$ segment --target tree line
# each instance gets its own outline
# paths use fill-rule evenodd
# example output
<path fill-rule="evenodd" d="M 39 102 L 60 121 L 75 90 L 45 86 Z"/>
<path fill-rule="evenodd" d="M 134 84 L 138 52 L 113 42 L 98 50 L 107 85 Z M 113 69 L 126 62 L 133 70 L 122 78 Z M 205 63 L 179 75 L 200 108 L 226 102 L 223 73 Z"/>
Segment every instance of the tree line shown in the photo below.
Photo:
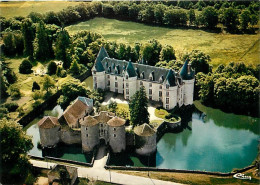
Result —
<path fill-rule="evenodd" d="M 74 7 L 69 7 L 58 12 L 51 11 L 43 14 L 32 12 L 27 16 L 35 23 L 42 21 L 48 24 L 54 24 L 60 26 L 65 26 L 77 23 L 77 22 L 89 20 L 97 16 L 101 16 L 109 18 L 114 18 L 124 20 L 128 20 L 150 24 L 161 25 L 173 27 L 186 26 L 198 27 L 199 28 L 204 27 L 208 29 L 215 29 L 219 23 L 223 25 L 228 32 L 249 32 L 247 31 L 255 32 L 254 26 L 258 24 L 259 18 L 258 14 L 260 6 L 259 1 L 236 1 L 232 2 L 226 1 L 173 1 L 168 2 L 164 1 L 160 2 L 129 2 L 86 2 Z M 2 30 L 9 28 L 13 30 L 19 30 L 22 26 L 22 22 L 25 18 L 20 16 L 9 19 L 1 18 L 1 26 Z"/>

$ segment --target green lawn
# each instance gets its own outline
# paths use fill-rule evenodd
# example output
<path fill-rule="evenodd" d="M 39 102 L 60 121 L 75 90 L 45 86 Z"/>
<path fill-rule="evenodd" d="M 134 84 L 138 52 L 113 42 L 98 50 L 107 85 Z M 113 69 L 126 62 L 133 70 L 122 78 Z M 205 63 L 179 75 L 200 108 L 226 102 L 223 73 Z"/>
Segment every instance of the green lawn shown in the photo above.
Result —
<path fill-rule="evenodd" d="M 61 10 L 69 6 L 74 6 L 79 4 L 79 2 L 71 2 L 65 1 L 53 2 L 55 1 L 49 2 L 35 2 L 29 1 L 31 2 L 22 1 L 24 2 L 1 2 L 0 5 L 0 10 L 1 16 L 8 18 L 10 18 L 16 16 L 27 16 L 31 12 L 45 13 L 49 11 L 53 11 L 56 12 Z"/>
<path fill-rule="evenodd" d="M 132 45 L 137 42 L 144 43 L 152 39 L 157 39 L 160 43 L 165 44 L 172 45 L 176 51 L 177 58 L 179 58 L 182 54 L 195 49 L 200 50 L 210 55 L 214 67 L 221 63 L 227 63 L 231 61 L 243 61 L 249 64 L 259 64 L 259 57 L 258 53 L 260 52 L 259 45 L 259 34 L 254 35 L 242 34 L 224 34 L 212 33 L 201 30 L 185 29 L 174 29 L 154 26 L 150 26 L 133 22 L 121 21 L 113 19 L 99 18 L 95 18 L 91 20 L 66 27 L 70 34 L 73 34 L 81 30 L 88 30 L 102 34 L 107 40 L 125 43 Z"/>

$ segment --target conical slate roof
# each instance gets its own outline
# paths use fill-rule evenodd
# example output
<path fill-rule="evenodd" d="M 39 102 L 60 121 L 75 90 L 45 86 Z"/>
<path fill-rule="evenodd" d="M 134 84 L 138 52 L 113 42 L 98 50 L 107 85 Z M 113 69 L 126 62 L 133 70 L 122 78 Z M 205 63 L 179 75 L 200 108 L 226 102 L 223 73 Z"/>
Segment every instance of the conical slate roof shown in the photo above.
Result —
<path fill-rule="evenodd" d="M 84 120 L 79 124 L 86 126 L 93 126 L 99 123 L 98 122 L 95 118 L 92 117 L 92 116 L 88 116 L 84 118 Z"/>
<path fill-rule="evenodd" d="M 134 129 L 135 134 L 139 136 L 151 136 L 155 134 L 155 131 L 146 123 L 143 124 L 139 126 L 136 126 Z"/>
<path fill-rule="evenodd" d="M 183 66 L 180 71 L 180 73 L 179 73 L 183 80 L 190 80 L 194 78 L 194 71 L 191 70 L 189 74 L 188 71 L 188 65 L 189 61 L 187 60 L 186 60 Z"/>
<path fill-rule="evenodd" d="M 175 75 L 173 70 L 171 69 L 170 69 L 166 77 L 165 82 L 168 82 L 170 86 L 176 86 L 175 79 Z"/>
<path fill-rule="evenodd" d="M 46 129 L 53 128 L 60 125 L 58 121 L 58 118 L 50 116 L 46 116 L 42 118 L 38 123 L 39 128 L 44 128 Z"/>
<path fill-rule="evenodd" d="M 107 123 L 109 126 L 118 127 L 124 125 L 126 121 L 124 119 L 117 117 L 113 117 L 115 118 L 110 119 Z"/>
<path fill-rule="evenodd" d="M 97 56 L 95 63 L 95 67 L 97 72 L 101 72 L 105 70 L 101 62 L 105 57 L 108 57 L 109 59 L 109 56 L 106 51 L 104 47 L 102 46 Z"/>
<path fill-rule="evenodd" d="M 133 77 L 137 76 L 134 68 L 131 61 L 129 61 L 126 69 L 129 76 L 129 77 Z"/>

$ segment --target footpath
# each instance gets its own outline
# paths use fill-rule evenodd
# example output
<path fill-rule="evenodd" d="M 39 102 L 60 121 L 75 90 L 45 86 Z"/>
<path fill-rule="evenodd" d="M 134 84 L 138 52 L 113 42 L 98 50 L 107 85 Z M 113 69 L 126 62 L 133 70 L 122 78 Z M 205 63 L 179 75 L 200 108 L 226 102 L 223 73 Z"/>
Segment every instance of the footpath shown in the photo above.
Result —
<path fill-rule="evenodd" d="M 179 185 L 181 184 L 177 183 L 166 181 L 159 180 L 143 177 L 124 174 L 118 173 L 108 170 L 104 169 L 108 156 L 104 145 L 103 147 L 100 147 L 97 155 L 95 159 L 93 167 L 83 167 L 75 166 L 78 170 L 78 176 L 80 177 L 98 180 L 109 182 L 117 184 L 130 185 Z M 56 163 L 34 160 L 31 159 L 30 161 L 33 166 L 49 169 L 50 169 L 57 164 Z M 69 165 L 72 166 L 74 165 Z"/>

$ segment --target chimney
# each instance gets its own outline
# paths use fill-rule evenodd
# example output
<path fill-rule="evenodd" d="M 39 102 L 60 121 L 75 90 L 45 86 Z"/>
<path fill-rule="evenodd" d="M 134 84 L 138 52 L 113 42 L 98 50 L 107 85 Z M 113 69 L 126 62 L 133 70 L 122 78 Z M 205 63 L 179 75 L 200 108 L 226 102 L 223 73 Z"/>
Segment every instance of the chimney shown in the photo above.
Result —
<path fill-rule="evenodd" d="M 192 65 L 188 64 L 188 74 L 190 74 L 191 70 L 191 66 Z"/>

